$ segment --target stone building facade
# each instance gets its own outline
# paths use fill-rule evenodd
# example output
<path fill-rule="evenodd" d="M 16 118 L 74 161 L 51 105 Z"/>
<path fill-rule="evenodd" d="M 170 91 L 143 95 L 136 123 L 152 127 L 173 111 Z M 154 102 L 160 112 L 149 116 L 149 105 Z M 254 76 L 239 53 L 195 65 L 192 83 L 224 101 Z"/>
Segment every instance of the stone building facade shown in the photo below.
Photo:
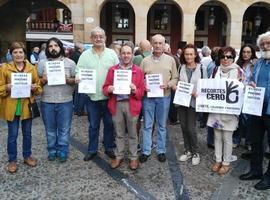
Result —
<path fill-rule="evenodd" d="M 198 0 L 194 1 L 186 0 L 57 0 L 46 1 L 30 0 L 0 0 L 0 15 L 2 23 L 0 23 L 0 48 L 7 45 L 8 42 L 16 40 L 26 41 L 25 31 L 26 33 L 25 23 L 29 17 L 34 12 L 38 12 L 43 8 L 52 7 L 56 9 L 67 9 L 71 12 L 72 36 L 69 40 L 73 42 L 78 42 L 90 43 L 89 37 L 91 29 L 97 26 L 103 27 L 106 31 L 108 44 L 115 40 L 122 42 L 126 40 L 130 40 L 137 44 L 143 39 L 149 38 L 156 33 L 162 33 L 171 45 L 173 51 L 187 43 L 194 43 L 198 46 L 209 45 L 210 47 L 217 46 L 230 45 L 239 49 L 242 43 L 251 43 L 255 44 L 257 35 L 269 29 L 270 25 L 270 0 L 258 1 L 260 0 Z M 54 34 L 57 38 L 58 31 Z M 8 10 L 12 8 L 12 13 Z M 20 8 L 24 6 L 24 9 Z"/>

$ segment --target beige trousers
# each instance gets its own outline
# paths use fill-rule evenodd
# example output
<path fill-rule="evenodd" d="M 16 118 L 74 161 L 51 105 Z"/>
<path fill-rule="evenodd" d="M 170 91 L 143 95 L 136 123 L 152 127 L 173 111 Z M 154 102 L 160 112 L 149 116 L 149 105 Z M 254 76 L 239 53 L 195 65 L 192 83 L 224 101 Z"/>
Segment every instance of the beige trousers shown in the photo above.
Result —
<path fill-rule="evenodd" d="M 129 156 L 130 160 L 135 160 L 138 158 L 137 151 L 138 139 L 136 130 L 136 126 L 138 118 L 138 116 L 135 117 L 131 116 L 130 112 L 129 103 L 128 101 L 118 101 L 116 105 L 116 114 L 112 117 L 116 133 L 116 137 L 115 139 L 116 145 L 115 154 L 117 159 L 121 159 L 124 158 L 125 144 L 125 138 L 128 137 Z M 127 137 L 126 135 L 126 129 L 128 133 Z"/>
<path fill-rule="evenodd" d="M 214 141 L 215 145 L 215 150 L 216 162 L 222 162 L 223 165 L 229 165 L 230 163 L 232 152 L 233 147 L 233 143 L 232 139 L 233 131 L 229 131 L 223 130 L 214 129 L 214 133 L 215 137 Z"/>

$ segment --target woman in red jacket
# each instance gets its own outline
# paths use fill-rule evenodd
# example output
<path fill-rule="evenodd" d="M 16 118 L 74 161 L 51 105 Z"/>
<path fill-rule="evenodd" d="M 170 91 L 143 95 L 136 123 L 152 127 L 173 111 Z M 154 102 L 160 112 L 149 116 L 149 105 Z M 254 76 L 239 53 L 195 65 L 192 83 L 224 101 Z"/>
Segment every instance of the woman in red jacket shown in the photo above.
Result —
<path fill-rule="evenodd" d="M 105 82 L 103 86 L 103 91 L 104 95 L 109 96 L 108 107 L 112 115 L 114 126 L 116 133 L 116 148 L 115 152 L 116 158 L 111 161 L 111 168 L 116 168 L 120 166 L 122 162 L 124 157 L 125 138 L 126 126 L 128 131 L 129 155 L 130 161 L 129 165 L 130 169 L 135 170 L 137 169 L 139 164 L 138 160 L 137 149 L 138 139 L 136 129 L 137 120 L 141 110 L 142 106 L 142 98 L 144 94 L 144 75 L 142 70 L 137 66 L 132 63 L 133 56 L 132 47 L 126 44 L 121 47 L 120 52 L 120 64 L 111 67 L 108 72 Z M 130 94 L 123 94 L 116 92 L 116 88 L 114 85 L 114 75 L 116 70 L 131 70 L 131 83 L 129 84 L 130 90 Z"/>

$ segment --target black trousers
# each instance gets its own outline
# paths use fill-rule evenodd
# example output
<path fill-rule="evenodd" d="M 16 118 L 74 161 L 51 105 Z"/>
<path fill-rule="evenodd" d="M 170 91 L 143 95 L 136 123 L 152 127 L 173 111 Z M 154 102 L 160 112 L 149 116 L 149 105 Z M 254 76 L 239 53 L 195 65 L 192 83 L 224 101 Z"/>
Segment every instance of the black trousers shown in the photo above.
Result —
<path fill-rule="evenodd" d="M 270 115 L 262 115 L 261 117 L 257 116 L 251 116 L 251 144 L 252 152 L 251 163 L 250 168 L 251 166 L 251 171 L 253 171 L 256 173 L 263 174 L 263 166 L 262 168 L 263 161 L 264 147 L 263 142 L 265 133 L 270 134 Z M 270 161 L 268 164 L 268 168 L 266 172 L 266 174 L 270 176 Z"/>

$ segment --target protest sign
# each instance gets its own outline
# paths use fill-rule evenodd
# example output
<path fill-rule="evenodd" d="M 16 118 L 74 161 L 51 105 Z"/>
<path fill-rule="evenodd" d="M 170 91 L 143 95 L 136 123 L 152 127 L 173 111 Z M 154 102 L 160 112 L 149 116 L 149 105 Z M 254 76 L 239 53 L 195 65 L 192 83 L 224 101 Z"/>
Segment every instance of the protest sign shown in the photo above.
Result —
<path fill-rule="evenodd" d="M 96 70 L 92 69 L 79 69 L 79 75 L 80 83 L 78 85 L 78 93 L 85 93 L 87 94 L 96 93 Z"/>
<path fill-rule="evenodd" d="M 32 74 L 30 73 L 11 73 L 11 98 L 25 98 L 30 97 L 31 88 L 32 80 Z"/>
<path fill-rule="evenodd" d="M 203 112 L 216 113 L 231 114 L 240 115 L 242 109 L 243 101 L 243 92 L 244 84 L 234 79 L 201 79 L 198 81 L 197 88 L 196 108 L 196 112 Z"/>
<path fill-rule="evenodd" d="M 131 88 L 130 88 L 132 72 L 131 70 L 115 70 L 114 73 L 114 80 L 113 84 L 114 88 L 113 94 L 130 94 Z"/>
<path fill-rule="evenodd" d="M 48 85 L 61 85 L 66 84 L 65 74 L 64 63 L 63 61 L 47 61 L 46 64 L 46 69 L 47 75 Z"/>
<path fill-rule="evenodd" d="M 265 88 L 259 87 L 254 88 L 250 86 L 246 86 L 244 97 L 243 109 L 242 112 L 248 114 L 259 116 L 261 116 L 262 112 L 264 98 Z"/>
<path fill-rule="evenodd" d="M 147 93 L 147 97 L 164 97 L 164 90 L 159 87 L 162 85 L 163 85 L 163 81 L 162 74 L 147 74 L 146 77 L 146 81 L 147 89 L 151 90 L 148 92 Z"/>
<path fill-rule="evenodd" d="M 179 81 L 177 85 L 177 90 L 176 90 L 173 102 L 175 104 L 181 105 L 187 107 L 189 107 L 190 106 L 191 96 L 194 86 L 194 84 Z"/>

